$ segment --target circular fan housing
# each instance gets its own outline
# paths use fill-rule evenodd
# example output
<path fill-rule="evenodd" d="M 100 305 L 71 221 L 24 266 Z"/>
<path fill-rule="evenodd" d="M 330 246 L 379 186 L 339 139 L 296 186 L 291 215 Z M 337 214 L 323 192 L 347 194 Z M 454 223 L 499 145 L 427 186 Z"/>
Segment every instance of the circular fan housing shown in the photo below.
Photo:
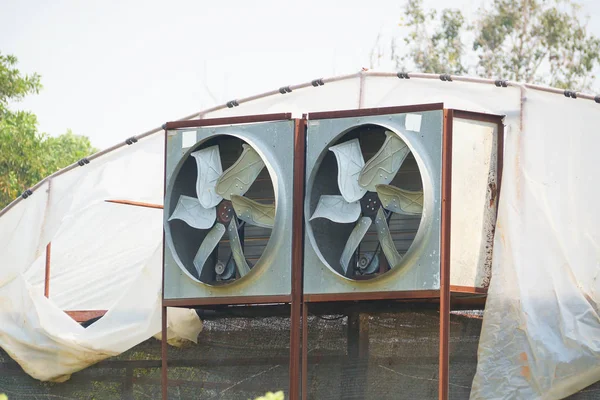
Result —
<path fill-rule="evenodd" d="M 423 182 L 417 161 L 409 148 L 398 133 L 380 125 L 366 124 L 353 127 L 331 141 L 320 154 L 310 185 L 307 212 L 312 238 L 327 266 L 337 274 L 352 280 L 368 280 L 385 274 L 394 268 L 403 268 L 403 259 L 413 243 L 421 225 L 423 202 Z M 399 189 L 400 198 L 392 199 L 386 194 L 388 189 L 394 193 Z M 388 185 L 374 187 L 372 179 L 383 181 Z M 404 194 L 414 197 L 416 204 L 412 204 Z M 399 199 L 404 207 L 400 207 Z"/>
<path fill-rule="evenodd" d="M 180 267 L 193 279 L 208 285 L 223 285 L 242 280 L 252 272 L 260 259 L 271 237 L 272 223 L 275 218 L 275 199 L 273 182 L 264 161 L 252 146 L 236 136 L 217 135 L 194 146 L 187 151 L 175 169 L 175 173 L 167 189 L 166 210 L 168 217 L 165 227 L 167 240 Z"/>

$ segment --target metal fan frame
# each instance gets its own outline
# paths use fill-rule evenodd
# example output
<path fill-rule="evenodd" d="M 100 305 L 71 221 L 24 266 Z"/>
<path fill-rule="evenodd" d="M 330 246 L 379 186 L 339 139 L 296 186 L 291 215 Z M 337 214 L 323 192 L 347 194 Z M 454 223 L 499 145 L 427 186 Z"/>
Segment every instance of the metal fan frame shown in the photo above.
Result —
<path fill-rule="evenodd" d="M 316 295 L 355 294 L 358 300 L 361 293 L 414 291 L 419 290 L 438 290 L 440 285 L 441 216 L 442 166 L 442 151 L 444 114 L 442 104 L 437 104 L 412 110 L 408 106 L 401 111 L 370 115 L 361 115 L 361 110 L 355 110 L 355 116 L 333 112 L 310 115 L 307 132 L 305 217 L 304 270 L 304 293 L 308 296 Z M 355 280 L 345 277 L 332 268 L 323 255 L 315 237 L 311 223 L 308 219 L 314 210 L 312 189 L 318 169 L 330 146 L 334 144 L 348 132 L 362 125 L 377 125 L 398 134 L 409 147 L 417 162 L 423 183 L 424 197 L 424 209 L 417 234 L 401 265 L 381 275 L 369 280 Z M 422 126 L 420 132 L 409 131 L 405 130 L 405 119 L 407 114 L 420 114 L 422 118 Z"/>
<path fill-rule="evenodd" d="M 293 164 L 288 161 L 294 157 L 294 121 L 290 119 L 275 121 L 254 121 L 250 119 L 248 124 L 241 123 L 233 125 L 226 120 L 223 125 L 201 126 L 168 130 L 166 134 L 165 153 L 165 211 L 172 208 L 171 190 L 178 173 L 192 151 L 208 140 L 223 135 L 239 138 L 253 147 L 261 156 L 271 177 L 275 196 L 276 210 L 275 223 L 269 240 L 260 259 L 248 274 L 244 278 L 225 285 L 216 286 L 201 282 L 194 278 L 183 264 L 175 250 L 168 221 L 168 211 L 164 213 L 165 242 L 164 247 L 164 288 L 163 295 L 165 300 L 197 299 L 201 303 L 212 303 L 211 299 L 234 303 L 234 298 L 243 299 L 260 296 L 286 302 L 291 294 L 292 212 Z M 183 132 L 195 131 L 195 145 L 182 149 Z"/>

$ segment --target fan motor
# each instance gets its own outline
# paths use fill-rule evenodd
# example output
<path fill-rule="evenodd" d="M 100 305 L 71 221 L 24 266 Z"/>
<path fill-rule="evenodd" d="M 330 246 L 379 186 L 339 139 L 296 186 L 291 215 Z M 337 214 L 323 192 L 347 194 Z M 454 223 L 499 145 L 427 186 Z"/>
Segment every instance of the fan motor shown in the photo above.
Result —
<path fill-rule="evenodd" d="M 367 275 L 375 273 L 379 268 L 379 258 L 377 254 L 372 252 L 365 252 L 358 258 L 356 268 L 357 272 L 362 275 Z"/>

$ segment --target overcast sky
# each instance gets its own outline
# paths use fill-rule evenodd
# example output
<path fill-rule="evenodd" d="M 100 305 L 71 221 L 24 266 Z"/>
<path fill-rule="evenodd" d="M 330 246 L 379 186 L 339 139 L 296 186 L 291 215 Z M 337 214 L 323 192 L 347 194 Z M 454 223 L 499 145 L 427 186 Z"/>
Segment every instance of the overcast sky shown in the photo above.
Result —
<path fill-rule="evenodd" d="M 103 148 L 174 119 L 229 100 L 320 77 L 353 72 L 369 65 L 369 53 L 379 32 L 388 35 L 396 33 L 403 0 L 348 0 L 342 1 L 304 0 L 299 2 L 246 0 L 212 1 L 158 1 L 0 0 L 0 53 L 17 55 L 20 69 L 26 72 L 37 72 L 42 76 L 43 92 L 15 106 L 37 113 L 41 131 L 54 135 L 63 134 L 69 127 L 76 133 L 89 136 L 96 147 Z M 436 7 L 458 7 L 469 15 L 477 11 L 483 0 L 426 0 L 426 5 Z M 584 0 L 584 12 L 591 16 L 590 29 L 600 37 L 600 0 Z"/>

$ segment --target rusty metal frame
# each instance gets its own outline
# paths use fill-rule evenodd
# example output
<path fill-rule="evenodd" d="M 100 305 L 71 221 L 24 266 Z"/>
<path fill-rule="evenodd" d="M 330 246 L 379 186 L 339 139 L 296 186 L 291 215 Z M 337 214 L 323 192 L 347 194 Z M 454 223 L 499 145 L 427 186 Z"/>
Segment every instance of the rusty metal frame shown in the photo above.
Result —
<path fill-rule="evenodd" d="M 302 382 L 299 378 L 302 374 L 302 361 L 305 356 L 306 348 L 301 346 L 301 328 L 304 333 L 306 323 L 303 311 L 302 301 L 303 287 L 303 243 L 304 231 L 303 216 L 304 191 L 306 128 L 306 119 L 295 119 L 294 145 L 293 200 L 292 241 L 292 287 L 290 337 L 289 396 L 290 400 L 298 400 L 300 396 L 300 390 L 305 393 L 303 385 L 305 377 L 302 375 Z M 302 341 L 306 340 L 306 336 L 302 334 Z"/>
<path fill-rule="evenodd" d="M 292 295 L 266 295 L 264 296 L 249 296 L 227 297 L 194 298 L 163 299 L 163 305 L 169 307 L 183 307 L 209 305 L 228 305 L 265 304 L 286 303 L 290 303 L 292 299 Z"/>
<path fill-rule="evenodd" d="M 161 275 L 162 273 L 161 282 L 161 386 L 162 400 L 168 400 L 168 364 L 167 331 L 167 307 L 164 303 L 164 293 L 165 273 L 164 263 L 165 255 L 165 232 L 163 226 L 162 238 Z M 167 147 L 168 131 L 165 123 L 164 136 L 163 174 L 163 200 L 166 195 L 166 182 L 167 184 L 166 167 Z"/>
<path fill-rule="evenodd" d="M 290 400 L 298 400 L 300 392 L 300 382 L 299 378 L 301 365 L 300 343 L 302 287 L 303 237 L 303 224 L 302 203 L 304 199 L 304 156 L 306 119 L 294 119 L 294 173 L 293 194 L 294 210 L 292 228 L 293 235 L 292 250 L 292 276 L 291 295 L 273 296 L 249 296 L 225 298 L 221 297 L 213 298 L 164 299 L 164 259 L 165 245 L 163 228 L 163 247 L 161 308 L 162 312 L 161 353 L 161 374 L 162 400 L 168 400 L 168 360 L 167 337 L 167 307 L 186 307 L 203 305 L 207 306 L 230 305 L 258 305 L 263 304 L 290 303 L 290 358 L 289 373 L 290 381 L 289 386 Z M 164 158 L 164 165 L 166 165 L 166 150 L 167 134 L 169 130 L 202 127 L 288 120 L 292 120 L 291 112 L 272 114 L 255 115 L 221 118 L 167 122 L 164 126 L 165 147 Z M 163 174 L 163 196 L 166 196 L 166 174 Z M 145 204 L 132 204 L 126 201 L 112 201 L 117 203 L 144 206 L 150 206 Z"/>
<path fill-rule="evenodd" d="M 302 400 L 307 400 L 308 396 L 308 303 L 304 302 L 302 304 L 302 343 L 301 366 L 301 396 Z"/>
<path fill-rule="evenodd" d="M 272 114 L 265 114 L 242 116 L 206 119 L 202 119 L 178 121 L 167 122 L 164 126 L 164 130 L 170 130 L 188 128 L 195 128 L 207 126 L 213 126 L 263 122 L 270 122 L 282 120 L 288 120 L 292 119 L 292 113 L 274 113 Z"/>
<path fill-rule="evenodd" d="M 320 112 L 308 113 L 309 120 L 330 119 L 338 118 L 359 117 L 406 113 L 411 112 L 419 112 L 441 110 L 443 109 L 443 103 L 429 103 L 425 104 L 420 104 L 405 106 L 398 106 L 374 108 L 346 110 Z"/>
<path fill-rule="evenodd" d="M 438 392 L 439 400 L 449 400 L 449 336 L 450 314 L 452 307 L 451 293 L 470 295 L 487 295 L 487 288 L 456 286 L 450 286 L 451 202 L 452 174 L 452 146 L 454 118 L 492 123 L 497 125 L 496 155 L 497 159 L 496 179 L 497 183 L 496 194 L 497 202 L 499 198 L 503 168 L 504 148 L 504 128 L 503 121 L 506 116 L 451 109 L 444 109 L 444 125 L 442 159 L 442 214 L 440 280 L 440 325 L 439 370 Z"/>
<path fill-rule="evenodd" d="M 487 289 L 456 286 L 450 286 L 450 234 L 452 151 L 452 131 L 453 117 L 498 123 L 498 164 L 497 169 L 498 194 L 500 190 L 503 158 L 503 116 L 469 112 L 444 108 L 442 103 L 420 105 L 313 113 L 300 119 L 295 119 L 294 158 L 292 272 L 292 296 L 250 296 L 236 300 L 223 298 L 209 299 L 192 299 L 162 300 L 163 327 L 161 348 L 162 360 L 161 380 L 164 400 L 168 396 L 166 326 L 167 306 L 177 307 L 198 305 L 215 306 L 257 304 L 290 303 L 290 332 L 289 399 L 294 400 L 307 399 L 308 347 L 308 306 L 346 303 L 359 301 L 369 303 L 379 301 L 393 301 L 402 303 L 429 304 L 440 309 L 439 381 L 438 394 L 440 400 L 447 400 L 449 387 L 449 318 L 452 305 L 483 307 Z M 389 292 L 330 294 L 303 294 L 303 216 L 306 125 L 308 119 L 339 118 L 424 111 L 444 110 L 442 157 L 442 200 L 440 282 L 440 290 Z M 184 121 L 165 125 L 165 129 L 170 129 L 238 123 L 265 122 L 281 119 L 291 119 L 291 114 L 272 114 L 261 116 L 222 118 L 210 120 Z M 123 204 L 129 204 L 124 201 L 114 201 Z"/>
<path fill-rule="evenodd" d="M 327 302 L 352 301 L 390 300 L 417 299 L 428 299 L 439 298 L 439 290 L 415 290 L 411 291 L 397 291 L 354 293 L 315 294 L 304 294 L 304 301 L 312 303 Z"/>
<path fill-rule="evenodd" d="M 412 290 L 410 291 L 365 292 L 357 293 L 342 293 L 320 294 L 304 294 L 303 301 L 312 303 L 325 302 L 354 301 L 389 300 L 418 299 L 435 299 L 440 297 L 440 290 Z M 308 114 L 308 120 L 330 119 L 373 116 L 416 112 L 435 111 L 445 110 L 443 103 L 427 103 L 421 104 L 361 109 L 354 109 L 333 111 L 317 112 Z"/>
<path fill-rule="evenodd" d="M 449 394 L 449 335 L 450 313 L 450 253 L 451 213 L 451 189 L 452 167 L 452 145 L 453 123 L 453 110 L 444 110 L 443 136 L 442 139 L 442 169 L 441 214 L 440 275 L 440 329 L 439 352 L 439 377 L 438 396 L 439 400 L 448 400 Z"/>

